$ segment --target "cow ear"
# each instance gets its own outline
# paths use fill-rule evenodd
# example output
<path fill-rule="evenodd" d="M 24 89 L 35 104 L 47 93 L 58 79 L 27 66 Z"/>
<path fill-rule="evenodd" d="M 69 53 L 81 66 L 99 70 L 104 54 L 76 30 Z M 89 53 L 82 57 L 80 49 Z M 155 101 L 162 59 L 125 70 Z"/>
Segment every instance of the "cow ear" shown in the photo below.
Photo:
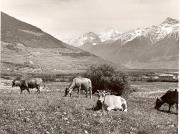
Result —
<path fill-rule="evenodd" d="M 110 90 L 107 90 L 109 91 L 105 91 L 107 92 L 104 94 L 109 95 L 110 95 Z"/>
<path fill-rule="evenodd" d="M 157 100 L 159 102 L 162 100 L 158 97 Z"/>
<path fill-rule="evenodd" d="M 99 90 L 98 90 L 93 94 L 98 95 L 99 95 Z"/>

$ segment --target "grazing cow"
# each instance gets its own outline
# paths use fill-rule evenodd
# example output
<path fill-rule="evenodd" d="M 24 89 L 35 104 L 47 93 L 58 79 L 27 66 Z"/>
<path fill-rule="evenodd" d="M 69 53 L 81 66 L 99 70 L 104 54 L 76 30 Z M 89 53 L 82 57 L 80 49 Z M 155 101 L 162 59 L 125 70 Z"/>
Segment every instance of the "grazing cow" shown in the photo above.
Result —
<path fill-rule="evenodd" d="M 80 97 L 80 93 L 81 89 L 84 89 L 86 92 L 86 97 L 88 97 L 88 90 L 90 93 L 90 98 L 92 98 L 92 85 L 91 80 L 87 78 L 78 77 L 74 78 L 69 87 L 70 88 L 66 88 L 65 91 L 65 95 L 66 97 L 69 93 L 71 97 L 71 93 L 74 88 L 78 88 L 78 97 Z"/>
<path fill-rule="evenodd" d="M 40 78 L 32 78 L 30 79 L 16 79 L 12 81 L 12 87 L 17 86 L 19 86 L 21 91 L 21 93 L 20 91 L 21 95 L 23 90 L 27 90 L 30 95 L 30 90 L 28 89 L 32 88 L 36 88 L 37 89 L 37 93 L 40 93 L 40 88 L 43 84 L 44 88 L 45 86 L 42 79 Z"/>
<path fill-rule="evenodd" d="M 125 99 L 119 96 L 111 95 L 107 94 L 105 91 L 101 92 L 97 91 L 99 92 L 97 93 L 99 98 L 98 101 L 99 101 L 103 104 L 102 105 L 103 110 L 105 107 L 107 111 L 115 110 L 119 110 L 127 112 L 127 103 Z"/>
<path fill-rule="evenodd" d="M 156 103 L 155 107 L 158 111 L 160 107 L 165 103 L 169 104 L 169 108 L 168 112 L 170 112 L 171 106 L 175 104 L 176 104 L 176 109 L 178 109 L 178 93 L 177 89 L 173 90 L 168 90 L 164 95 L 159 98 L 156 99 Z"/>

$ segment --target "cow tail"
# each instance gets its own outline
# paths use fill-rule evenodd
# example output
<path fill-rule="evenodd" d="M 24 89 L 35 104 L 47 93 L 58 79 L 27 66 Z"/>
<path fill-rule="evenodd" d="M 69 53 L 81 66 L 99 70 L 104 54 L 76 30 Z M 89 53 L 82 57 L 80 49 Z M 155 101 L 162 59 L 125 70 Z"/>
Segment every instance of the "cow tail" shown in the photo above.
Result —
<path fill-rule="evenodd" d="M 89 84 L 90 97 L 92 98 L 92 83 L 90 79 Z"/>
<path fill-rule="evenodd" d="M 124 102 L 122 106 L 123 106 L 123 111 L 126 111 L 127 113 L 127 103 L 125 99 Z"/>
<path fill-rule="evenodd" d="M 24 84 L 26 88 L 28 88 L 28 84 L 27 80 L 24 80 Z"/>
<path fill-rule="evenodd" d="M 46 82 L 42 81 L 43 85 L 43 89 L 47 88 L 46 87 L 45 83 Z"/>

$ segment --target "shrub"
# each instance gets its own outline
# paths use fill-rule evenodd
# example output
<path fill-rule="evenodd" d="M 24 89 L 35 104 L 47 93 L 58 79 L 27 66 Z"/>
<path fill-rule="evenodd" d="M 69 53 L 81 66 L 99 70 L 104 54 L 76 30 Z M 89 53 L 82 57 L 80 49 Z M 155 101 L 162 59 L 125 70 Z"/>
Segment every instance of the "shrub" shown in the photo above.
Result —
<path fill-rule="evenodd" d="M 94 93 L 98 90 L 107 90 L 111 92 L 111 94 L 120 95 L 127 95 L 129 92 L 129 88 L 128 79 L 127 75 L 122 72 L 116 70 L 116 69 L 109 65 L 105 64 L 98 66 L 91 66 L 89 70 L 85 73 L 85 77 L 87 77 L 91 79 L 93 88 L 92 86 L 93 93 Z"/>

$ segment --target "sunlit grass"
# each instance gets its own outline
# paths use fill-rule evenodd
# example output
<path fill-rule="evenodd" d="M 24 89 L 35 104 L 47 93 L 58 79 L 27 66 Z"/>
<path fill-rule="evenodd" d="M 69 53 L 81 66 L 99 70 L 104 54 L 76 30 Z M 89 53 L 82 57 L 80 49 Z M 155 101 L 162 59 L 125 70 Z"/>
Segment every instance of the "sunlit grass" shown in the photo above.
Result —
<path fill-rule="evenodd" d="M 85 98 L 85 95 L 81 95 L 81 98 L 77 98 L 77 94 L 75 91 L 72 98 L 68 97 L 64 97 L 64 85 L 62 86 L 55 84 L 55 82 L 51 86 L 49 82 L 48 87 L 53 90 L 47 91 L 43 91 L 37 95 L 33 89 L 29 96 L 25 91 L 21 96 L 18 89 L 13 89 L 12 90 L 10 86 L 9 92 L 1 92 L 0 97 L 0 133 L 4 133 L 6 134 L 10 133 L 25 134 L 23 133 L 32 134 L 46 134 L 69 133 L 69 134 L 76 133 L 83 133 L 112 134 L 130 134 L 147 134 L 164 134 L 177 133 L 177 115 L 172 113 L 161 112 L 154 109 L 155 97 L 147 98 L 142 96 L 138 96 L 139 94 L 132 93 L 127 100 L 128 104 L 128 112 L 113 111 L 108 113 L 107 112 L 88 110 L 96 104 L 97 97 L 94 95 L 92 100 L 89 98 Z M 153 88 L 153 86 L 148 90 L 143 88 L 146 93 Z M 162 87 L 166 83 L 161 83 Z M 175 109 L 171 110 L 175 113 L 176 111 Z M 164 106 L 164 109 L 168 108 Z"/>

